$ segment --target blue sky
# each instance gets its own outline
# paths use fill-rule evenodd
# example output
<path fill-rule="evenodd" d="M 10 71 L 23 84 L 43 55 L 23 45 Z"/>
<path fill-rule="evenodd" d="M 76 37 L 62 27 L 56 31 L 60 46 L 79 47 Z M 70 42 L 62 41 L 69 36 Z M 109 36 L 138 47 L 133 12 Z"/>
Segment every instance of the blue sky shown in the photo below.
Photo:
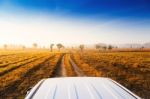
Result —
<path fill-rule="evenodd" d="M 29 44 L 29 42 L 37 42 L 43 45 L 51 42 L 56 43 L 60 42 L 70 44 L 77 43 L 75 44 L 82 43 L 96 43 L 100 42 L 107 43 L 140 43 L 149 42 L 150 32 L 150 0 L 0 0 L 0 25 L 2 29 L 0 32 L 0 44 L 9 43 L 13 43 L 17 44 L 21 42 L 24 44 Z M 22 38 L 27 37 L 28 40 Z"/>
<path fill-rule="evenodd" d="M 141 18 L 139 19 L 146 18 L 150 18 L 150 1 L 148 0 L 1 0 L 1 5 L 9 3 L 8 4 L 18 7 L 16 6 L 21 7 L 27 10 L 34 10 L 41 11 L 46 10 L 49 12 L 54 12 L 57 10 L 59 10 L 61 12 L 68 12 L 65 14 L 70 14 L 74 16 L 100 16 L 118 18 L 122 17 L 135 18 Z"/>

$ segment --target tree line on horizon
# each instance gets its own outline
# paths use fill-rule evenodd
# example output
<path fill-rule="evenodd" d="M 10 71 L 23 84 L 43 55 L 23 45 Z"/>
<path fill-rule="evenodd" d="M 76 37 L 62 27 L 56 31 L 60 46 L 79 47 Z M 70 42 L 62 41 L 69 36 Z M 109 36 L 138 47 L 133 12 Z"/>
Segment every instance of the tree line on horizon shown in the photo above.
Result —
<path fill-rule="evenodd" d="M 111 45 L 107 45 L 95 44 L 95 49 L 99 51 L 104 51 L 109 50 L 109 51 L 113 49 L 113 48 L 117 49 L 119 47 Z M 64 48 L 66 47 L 62 44 L 61 43 L 55 44 L 51 43 L 53 44 L 50 44 L 49 48 L 52 53 L 55 45 L 59 51 L 63 48 Z M 83 44 L 81 44 L 77 47 L 79 48 L 81 52 L 83 52 L 85 48 L 85 45 Z M 32 45 L 32 49 L 38 49 L 38 44 L 37 43 L 33 43 Z M 4 43 L 3 47 L 5 50 L 9 49 L 9 45 L 5 44 Z M 19 48 L 23 49 L 27 49 L 27 47 L 23 45 Z M 139 48 L 142 49 L 144 49 L 144 47 Z M 42 48 L 45 49 L 45 47 Z M 72 49 L 74 48 L 73 46 Z M 132 48 L 132 47 L 131 46 L 131 48 Z"/>
<path fill-rule="evenodd" d="M 57 47 L 60 52 L 61 47 L 62 48 L 64 48 L 64 45 L 60 43 L 59 43 L 55 45 L 57 46 Z M 32 45 L 32 49 L 38 49 L 38 44 L 37 43 L 33 43 Z M 3 47 L 5 50 L 9 49 L 9 45 L 5 44 L 4 43 Z M 50 49 L 52 53 L 53 49 L 53 48 L 55 44 L 50 44 Z M 28 48 L 27 47 L 23 45 L 21 46 L 20 47 L 20 48 L 24 49 Z M 15 48 L 15 47 L 14 46 L 14 48 Z M 45 47 L 44 46 L 44 48 L 45 48 Z"/>

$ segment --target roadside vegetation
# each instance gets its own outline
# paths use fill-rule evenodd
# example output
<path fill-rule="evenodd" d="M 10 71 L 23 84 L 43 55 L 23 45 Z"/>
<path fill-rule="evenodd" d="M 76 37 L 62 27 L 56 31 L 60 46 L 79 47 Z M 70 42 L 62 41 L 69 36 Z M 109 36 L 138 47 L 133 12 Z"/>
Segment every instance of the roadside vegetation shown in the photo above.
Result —
<path fill-rule="evenodd" d="M 100 52 L 94 51 L 90 50 L 92 51 L 84 51 L 84 53 L 80 53 L 80 52 L 74 54 L 74 58 L 78 64 L 78 66 L 82 67 L 83 71 L 84 69 L 88 71 L 89 70 L 88 67 L 93 68 L 97 71 L 99 71 L 102 77 L 108 77 L 113 79 L 120 83 L 132 91 L 140 96 L 145 98 L 148 99 L 148 97 L 150 97 L 150 57 L 150 52 Z M 94 73 L 96 71 L 91 71 L 91 73 Z M 89 73 L 91 76 L 90 72 Z M 90 70 L 92 70 L 91 68 Z"/>
<path fill-rule="evenodd" d="M 82 57 L 83 53 L 78 54 L 80 53 L 74 53 L 73 55 L 72 53 L 72 58 L 80 69 L 81 69 L 86 76 L 100 77 L 101 76 L 101 72 L 97 70 L 93 67 L 83 61 L 81 55 Z"/>
<path fill-rule="evenodd" d="M 4 67 L 0 67 L 0 96 L 6 98 L 4 99 L 8 99 L 14 97 L 21 97 L 25 96 L 26 93 L 28 88 L 32 87 L 35 84 L 40 80 L 44 78 L 51 77 L 53 74 L 54 69 L 56 65 L 61 53 L 52 54 L 48 52 L 42 52 L 44 53 L 38 52 L 34 53 L 36 52 L 30 53 L 32 52 L 27 52 L 22 55 L 21 56 L 23 57 L 20 57 L 20 53 L 13 53 L 16 55 L 10 55 L 11 58 L 8 58 L 6 55 L 5 61 L 7 58 L 8 63 L 4 64 L 4 63 L 0 65 Z M 28 57 L 29 59 L 24 59 L 23 55 L 24 56 L 26 56 L 26 58 Z M 21 61 L 15 61 L 18 59 L 15 59 L 16 57 Z M 13 59 L 14 56 L 14 60 Z"/>

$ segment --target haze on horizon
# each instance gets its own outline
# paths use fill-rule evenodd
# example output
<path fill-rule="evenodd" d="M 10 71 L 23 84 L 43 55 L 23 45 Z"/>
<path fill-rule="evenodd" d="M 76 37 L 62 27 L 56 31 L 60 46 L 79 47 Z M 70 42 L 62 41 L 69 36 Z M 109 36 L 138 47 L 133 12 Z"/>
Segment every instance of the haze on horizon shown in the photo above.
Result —
<path fill-rule="evenodd" d="M 132 1 L 128 0 L 107 0 L 109 1 L 101 0 L 82 0 L 78 1 L 64 0 L 60 1 L 50 0 L 52 1 L 44 0 L 37 0 L 39 1 L 33 0 L 1 0 L 0 3 L 0 45 L 7 44 L 23 44 L 29 46 L 33 43 L 37 43 L 44 46 L 53 43 L 62 43 L 67 45 L 76 44 L 86 44 L 105 43 L 112 44 L 135 43 L 143 43 L 150 42 L 149 38 L 150 36 L 150 2 L 143 0 L 136 0 Z"/>

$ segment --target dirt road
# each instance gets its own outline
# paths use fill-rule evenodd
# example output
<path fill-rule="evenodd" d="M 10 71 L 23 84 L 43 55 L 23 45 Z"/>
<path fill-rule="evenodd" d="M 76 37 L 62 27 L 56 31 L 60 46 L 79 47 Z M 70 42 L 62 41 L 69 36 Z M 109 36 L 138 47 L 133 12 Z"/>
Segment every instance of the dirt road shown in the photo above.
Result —
<path fill-rule="evenodd" d="M 58 62 L 52 77 L 66 77 L 67 75 L 66 74 L 66 70 L 64 62 L 64 58 L 65 54 L 63 54 L 60 58 Z"/>
<path fill-rule="evenodd" d="M 72 72 L 75 72 L 76 76 L 80 76 L 81 77 L 85 76 L 85 75 L 81 69 L 80 71 L 80 69 L 71 58 L 69 53 L 69 58 L 66 59 L 68 60 L 64 60 L 64 58 L 65 58 L 67 54 L 65 54 L 60 58 L 54 73 L 53 76 L 54 77 L 66 77 L 71 75 L 67 75 L 67 69 L 68 65 L 67 67 L 68 64 L 64 64 L 66 63 L 63 61 L 67 61 L 69 64 L 70 62 L 70 64 L 72 68 Z"/>

